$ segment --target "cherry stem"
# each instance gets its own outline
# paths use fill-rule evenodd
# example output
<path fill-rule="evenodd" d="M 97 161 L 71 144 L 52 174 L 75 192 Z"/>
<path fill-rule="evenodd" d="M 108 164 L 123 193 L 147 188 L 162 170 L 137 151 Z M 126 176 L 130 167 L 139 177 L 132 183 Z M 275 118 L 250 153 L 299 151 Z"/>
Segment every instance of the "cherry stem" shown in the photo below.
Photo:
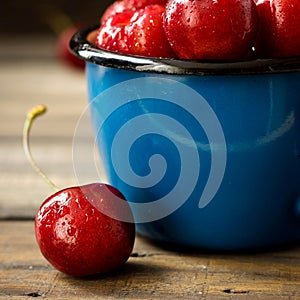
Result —
<path fill-rule="evenodd" d="M 39 167 L 33 158 L 30 147 L 30 134 L 32 125 L 34 120 L 38 117 L 46 113 L 47 109 L 48 108 L 44 105 L 38 105 L 34 107 L 28 112 L 27 117 L 24 124 L 23 133 L 23 146 L 26 156 L 28 159 L 32 167 L 37 173 L 53 190 L 58 191 L 59 191 L 59 189 L 45 174 Z"/>

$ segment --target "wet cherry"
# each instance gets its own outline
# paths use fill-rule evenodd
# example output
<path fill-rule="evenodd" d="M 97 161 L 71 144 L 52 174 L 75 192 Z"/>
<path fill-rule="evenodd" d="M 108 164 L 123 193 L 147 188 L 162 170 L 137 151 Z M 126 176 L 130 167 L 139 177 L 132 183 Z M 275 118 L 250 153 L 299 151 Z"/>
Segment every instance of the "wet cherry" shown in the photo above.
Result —
<path fill-rule="evenodd" d="M 122 12 L 114 14 L 105 19 L 100 26 L 96 41 L 96 45 L 107 50 L 113 51 L 125 54 L 153 57 L 173 58 L 175 55 L 168 42 L 163 28 L 162 17 L 165 9 L 164 5 L 155 4 L 151 5 L 148 5 L 143 8 L 134 10 L 126 10 Z"/>
<path fill-rule="evenodd" d="M 300 0 L 255 0 L 259 16 L 259 28 L 255 44 L 255 48 L 259 57 L 268 58 L 275 58 L 296 56 L 300 56 L 300 20 L 299 16 L 300 12 Z"/>
<path fill-rule="evenodd" d="M 164 14 L 164 26 L 167 37 L 174 51 L 180 59 L 186 59 L 228 60 L 242 60 L 249 52 L 253 44 L 257 28 L 258 18 L 255 3 L 251 0 L 235 1 L 237 0 L 220 0 L 216 1 L 208 0 L 169 0 L 166 5 L 166 10 Z"/>
<path fill-rule="evenodd" d="M 33 167 L 37 172 L 56 192 L 45 200 L 40 207 L 35 218 L 35 231 L 37 242 L 44 257 L 59 271 L 72 276 L 84 276 L 113 271 L 123 265 L 128 259 L 133 248 L 135 236 L 135 227 L 130 208 L 123 195 L 115 188 L 107 184 L 95 183 L 79 186 L 71 187 L 61 190 L 43 173 L 32 158 L 29 145 L 29 137 L 32 121 L 47 110 L 44 106 L 39 106 L 31 110 L 24 125 L 24 149 Z M 123 201 L 120 207 L 118 200 Z"/>

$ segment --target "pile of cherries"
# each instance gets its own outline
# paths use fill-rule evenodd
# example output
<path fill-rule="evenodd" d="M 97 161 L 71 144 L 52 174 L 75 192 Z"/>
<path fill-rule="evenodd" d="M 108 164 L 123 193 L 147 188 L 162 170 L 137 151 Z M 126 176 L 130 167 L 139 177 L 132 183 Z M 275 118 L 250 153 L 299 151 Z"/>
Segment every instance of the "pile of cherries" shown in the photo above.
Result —
<path fill-rule="evenodd" d="M 155 57 L 206 60 L 245 60 L 253 58 L 276 58 L 296 56 L 300 55 L 300 0 L 295 0 L 117 0 L 107 8 L 100 21 L 100 26 L 95 43 L 98 47 L 108 50 L 125 54 Z"/>

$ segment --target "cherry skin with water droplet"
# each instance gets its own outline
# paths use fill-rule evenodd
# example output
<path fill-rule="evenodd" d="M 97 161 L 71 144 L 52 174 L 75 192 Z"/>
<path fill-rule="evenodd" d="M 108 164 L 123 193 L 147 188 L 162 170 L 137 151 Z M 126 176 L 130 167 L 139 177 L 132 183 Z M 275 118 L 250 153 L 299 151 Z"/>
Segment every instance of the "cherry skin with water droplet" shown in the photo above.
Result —
<path fill-rule="evenodd" d="M 166 5 L 163 22 L 165 31 L 168 39 L 176 55 L 181 59 L 229 60 L 242 60 L 249 53 L 254 41 L 257 28 L 258 19 L 256 7 L 255 3 L 251 0 L 235 1 L 237 0 L 220 0 L 216 1 L 208 0 L 169 0 Z"/>
<path fill-rule="evenodd" d="M 123 54 L 136 55 L 150 57 L 155 57 L 174 58 L 175 55 L 168 42 L 163 28 L 162 17 L 165 9 L 165 5 L 153 4 L 137 10 L 129 10 L 109 16 L 100 26 L 95 43 L 99 47 L 111 51 L 118 52 Z"/>
<path fill-rule="evenodd" d="M 257 7 L 259 18 L 259 27 L 255 44 L 255 48 L 259 58 L 280 58 L 296 56 L 300 56 L 300 20 L 299 16 L 300 12 L 300 0 L 255 0 Z"/>
<path fill-rule="evenodd" d="M 101 23 L 105 21 L 110 17 L 113 15 L 124 12 L 125 11 L 133 11 L 138 10 L 144 8 L 149 5 L 157 4 L 164 5 L 166 4 L 167 0 L 117 0 L 112 3 L 105 11 L 102 16 L 100 22 Z"/>
<path fill-rule="evenodd" d="M 41 251 L 45 258 L 58 270 L 69 275 L 79 277 L 112 271 L 121 266 L 128 260 L 133 248 L 135 236 L 135 226 L 133 222 L 128 222 L 122 221 L 121 215 L 119 220 L 109 216 L 103 212 L 108 211 L 113 215 L 123 214 L 131 215 L 130 207 L 120 192 L 114 188 L 105 184 L 95 183 L 77 187 L 73 187 L 64 189 L 47 198 L 41 206 L 36 216 L 35 223 L 36 238 Z M 122 205 L 122 213 L 114 199 L 116 196 L 120 199 L 124 199 L 124 205 Z"/>

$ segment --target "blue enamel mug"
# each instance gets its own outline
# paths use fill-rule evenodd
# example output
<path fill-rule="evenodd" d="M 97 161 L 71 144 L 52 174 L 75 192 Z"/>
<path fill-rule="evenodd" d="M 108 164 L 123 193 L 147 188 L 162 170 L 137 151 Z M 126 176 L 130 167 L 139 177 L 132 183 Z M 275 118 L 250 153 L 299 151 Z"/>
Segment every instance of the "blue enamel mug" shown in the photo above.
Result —
<path fill-rule="evenodd" d="M 93 28 L 84 28 L 76 33 L 70 42 L 71 51 L 86 61 L 86 72 L 90 113 L 97 145 L 108 182 L 119 189 L 130 203 L 139 234 L 154 240 L 182 246 L 219 250 L 235 250 L 271 247 L 300 242 L 300 58 L 255 60 L 239 62 L 201 62 L 128 56 L 101 50 L 88 41 L 88 36 Z"/>

